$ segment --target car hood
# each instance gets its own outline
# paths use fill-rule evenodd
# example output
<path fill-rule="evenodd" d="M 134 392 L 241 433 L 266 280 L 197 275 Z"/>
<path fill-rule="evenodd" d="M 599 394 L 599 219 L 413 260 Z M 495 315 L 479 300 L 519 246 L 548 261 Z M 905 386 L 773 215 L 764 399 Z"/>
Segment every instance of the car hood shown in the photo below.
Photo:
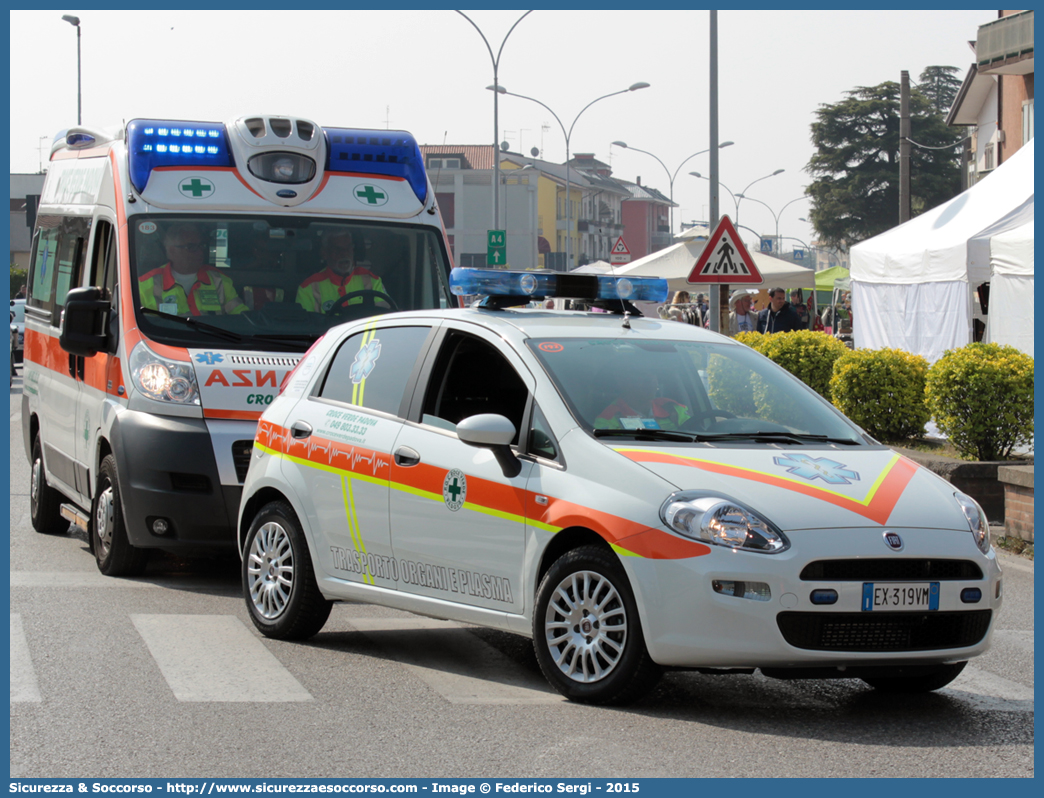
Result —
<path fill-rule="evenodd" d="M 849 528 L 875 526 L 944 528 L 968 531 L 968 522 L 953 496 L 956 489 L 930 471 L 884 447 L 855 447 L 851 448 L 775 446 L 740 447 L 610 446 L 614 451 L 653 472 L 681 490 L 696 489 L 715 492 L 742 503 L 766 517 L 783 530 Z"/>

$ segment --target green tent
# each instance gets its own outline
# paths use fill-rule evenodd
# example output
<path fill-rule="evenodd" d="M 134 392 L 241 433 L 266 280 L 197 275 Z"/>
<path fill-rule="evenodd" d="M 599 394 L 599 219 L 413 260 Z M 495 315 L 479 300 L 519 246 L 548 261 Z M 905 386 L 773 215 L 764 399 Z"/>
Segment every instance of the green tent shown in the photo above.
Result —
<path fill-rule="evenodd" d="M 816 273 L 815 280 L 817 306 L 823 307 L 831 302 L 835 281 L 846 281 L 849 277 L 849 270 L 841 266 L 835 266 Z M 803 292 L 811 292 L 811 287 L 805 287 Z"/>

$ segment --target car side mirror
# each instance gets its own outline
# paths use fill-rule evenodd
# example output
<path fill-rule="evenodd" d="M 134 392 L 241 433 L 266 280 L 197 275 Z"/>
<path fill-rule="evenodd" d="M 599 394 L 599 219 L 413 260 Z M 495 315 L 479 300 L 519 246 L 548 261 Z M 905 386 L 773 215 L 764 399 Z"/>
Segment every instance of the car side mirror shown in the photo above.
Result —
<path fill-rule="evenodd" d="M 107 336 L 95 331 L 104 329 L 104 316 L 109 310 L 110 306 L 108 301 L 102 298 L 102 289 L 95 287 L 74 288 L 68 292 L 61 320 L 59 342 L 62 349 L 73 355 L 90 357 L 107 348 Z"/>
<path fill-rule="evenodd" d="M 460 441 L 472 446 L 490 449 L 496 458 L 505 477 L 510 478 L 516 477 L 521 471 L 521 462 L 515 455 L 510 445 L 516 434 L 515 426 L 504 416 L 496 414 L 477 414 L 461 420 L 455 427 Z"/>

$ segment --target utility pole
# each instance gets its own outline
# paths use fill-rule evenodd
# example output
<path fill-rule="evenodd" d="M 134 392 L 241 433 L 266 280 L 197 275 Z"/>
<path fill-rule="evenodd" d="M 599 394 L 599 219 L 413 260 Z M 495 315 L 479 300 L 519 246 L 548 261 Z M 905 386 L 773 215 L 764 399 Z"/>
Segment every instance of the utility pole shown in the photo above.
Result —
<path fill-rule="evenodd" d="M 910 159 L 911 147 L 910 135 L 911 131 L 910 112 L 910 87 L 909 72 L 904 69 L 901 73 L 900 98 L 900 119 L 899 132 L 900 136 L 899 151 L 899 225 L 910 219 L 911 209 L 910 193 L 911 185 Z"/>

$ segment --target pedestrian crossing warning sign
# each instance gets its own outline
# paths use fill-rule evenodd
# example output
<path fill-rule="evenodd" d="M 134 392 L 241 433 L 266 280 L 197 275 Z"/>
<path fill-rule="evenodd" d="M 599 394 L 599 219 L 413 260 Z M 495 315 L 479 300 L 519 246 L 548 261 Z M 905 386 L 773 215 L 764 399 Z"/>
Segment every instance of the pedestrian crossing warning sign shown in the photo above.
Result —
<path fill-rule="evenodd" d="M 616 241 L 610 253 L 610 262 L 614 264 L 621 263 L 629 263 L 632 256 L 621 235 Z"/>
<path fill-rule="evenodd" d="M 688 277 L 687 282 L 691 284 L 706 284 L 721 283 L 725 284 L 762 283 L 762 276 L 727 215 L 722 217 Z"/>

